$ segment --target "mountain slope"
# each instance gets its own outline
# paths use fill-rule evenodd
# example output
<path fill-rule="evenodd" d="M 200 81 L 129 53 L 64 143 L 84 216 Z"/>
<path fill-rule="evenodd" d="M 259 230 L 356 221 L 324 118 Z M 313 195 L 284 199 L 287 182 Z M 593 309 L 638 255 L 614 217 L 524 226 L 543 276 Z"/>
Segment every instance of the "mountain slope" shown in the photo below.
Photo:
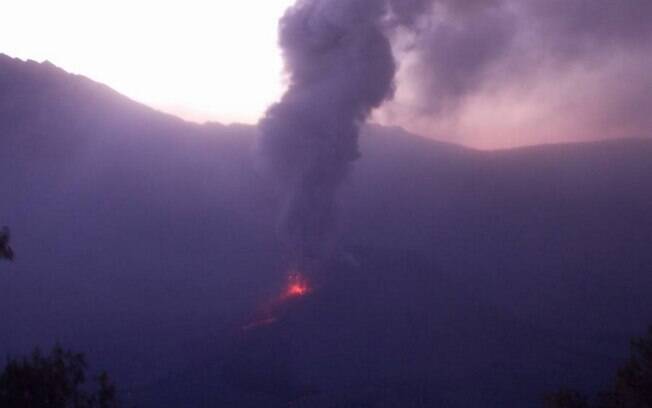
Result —
<path fill-rule="evenodd" d="M 284 278 L 284 254 L 275 237 L 276 200 L 272 182 L 256 171 L 254 128 L 245 126 L 197 125 L 149 109 L 83 77 L 73 76 L 47 63 L 21 62 L 0 55 L 0 223 L 12 226 L 18 262 L 0 268 L 0 354 L 24 352 L 34 346 L 60 342 L 88 354 L 93 362 L 115 374 L 121 387 L 144 406 L 287 406 L 290 399 L 297 406 L 407 406 L 425 401 L 451 407 L 539 406 L 539 394 L 565 383 L 589 390 L 605 382 L 626 352 L 627 340 L 652 320 L 652 255 L 647 247 L 652 237 L 652 142 L 648 139 L 547 146 L 496 152 L 481 152 L 426 140 L 393 128 L 367 127 L 361 142 L 363 156 L 342 188 L 339 251 L 317 291 L 305 300 L 291 305 L 276 324 L 245 333 L 241 329 L 262 304 L 276 294 Z"/>

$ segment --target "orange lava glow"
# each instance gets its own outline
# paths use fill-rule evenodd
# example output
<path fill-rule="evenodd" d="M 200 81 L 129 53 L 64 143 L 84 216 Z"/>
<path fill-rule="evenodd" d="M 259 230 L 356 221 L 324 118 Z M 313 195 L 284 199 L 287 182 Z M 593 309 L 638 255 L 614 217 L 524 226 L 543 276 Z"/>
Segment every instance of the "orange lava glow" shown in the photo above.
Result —
<path fill-rule="evenodd" d="M 310 293 L 311 289 L 309 284 L 306 278 L 299 274 L 294 273 L 289 276 L 288 280 L 288 284 L 282 296 L 282 300 L 283 299 L 295 298 L 304 296 Z"/>
<path fill-rule="evenodd" d="M 281 294 L 262 306 L 257 316 L 249 324 L 242 326 L 242 330 L 246 331 L 274 324 L 278 321 L 283 312 L 283 305 L 296 299 L 309 295 L 313 290 L 307 278 L 299 273 L 293 272 L 288 275 L 286 286 L 282 290 Z"/>

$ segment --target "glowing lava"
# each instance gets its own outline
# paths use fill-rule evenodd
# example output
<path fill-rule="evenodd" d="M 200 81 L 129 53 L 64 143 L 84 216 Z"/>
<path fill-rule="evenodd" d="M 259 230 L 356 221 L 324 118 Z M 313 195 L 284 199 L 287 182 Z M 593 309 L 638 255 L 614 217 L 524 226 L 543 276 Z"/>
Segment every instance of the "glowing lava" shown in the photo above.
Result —
<path fill-rule="evenodd" d="M 311 289 L 307 279 L 300 274 L 296 273 L 291 273 L 288 278 L 288 283 L 284 292 L 281 297 L 281 300 L 285 300 L 304 296 L 310 293 Z"/>
<path fill-rule="evenodd" d="M 308 280 L 300 273 L 293 272 L 288 275 L 287 283 L 280 295 L 262 307 L 257 317 L 250 323 L 241 328 L 246 331 L 260 327 L 272 325 L 278 321 L 279 317 L 283 312 L 282 306 L 291 300 L 303 297 L 311 293 L 313 289 L 311 287 Z"/>

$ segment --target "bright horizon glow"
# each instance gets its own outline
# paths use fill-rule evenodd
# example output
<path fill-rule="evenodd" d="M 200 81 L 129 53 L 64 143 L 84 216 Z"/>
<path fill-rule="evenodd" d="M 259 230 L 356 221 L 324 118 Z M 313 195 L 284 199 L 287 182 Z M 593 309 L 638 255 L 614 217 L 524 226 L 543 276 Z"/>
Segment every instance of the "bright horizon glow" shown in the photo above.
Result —
<path fill-rule="evenodd" d="M 90 0 L 17 0 L 0 3 L 0 52 L 17 58 L 51 62 L 67 71 L 85 76 L 102 83 L 131 98 L 160 110 L 199 122 L 207 121 L 255 123 L 269 105 L 278 99 L 284 91 L 282 61 L 277 42 L 277 21 L 295 0 L 179 1 L 125 0 L 104 1 Z"/>
<path fill-rule="evenodd" d="M 0 0 L 0 53 L 25 60 L 48 61 L 71 73 L 80 74 L 107 85 L 124 95 L 153 108 L 199 123 L 206 122 L 256 124 L 271 104 L 279 100 L 286 88 L 282 57 L 277 42 L 278 20 L 296 0 L 58 0 Z M 645 110 L 649 103 L 649 67 L 652 62 L 648 49 L 631 39 L 604 52 L 598 47 L 586 47 L 570 36 L 558 38 L 551 48 L 540 44 L 548 35 L 529 30 L 538 17 L 522 11 L 513 46 L 492 63 L 477 85 L 471 75 L 468 94 L 459 99 L 459 106 L 443 113 L 429 110 L 439 96 L 417 91 L 432 79 L 416 77 L 426 71 L 413 71 L 418 55 L 412 54 L 411 33 L 392 37 L 399 67 L 395 98 L 374 111 L 369 121 L 388 126 L 400 126 L 412 134 L 486 150 L 552 143 L 561 143 L 649 135 L 651 122 Z M 600 28 L 600 21 L 592 21 L 596 46 L 606 34 Z M 552 48 L 576 47 L 586 50 L 575 57 Z M 452 56 L 471 55 L 463 40 Z M 622 36 L 630 31 L 622 27 Z"/>

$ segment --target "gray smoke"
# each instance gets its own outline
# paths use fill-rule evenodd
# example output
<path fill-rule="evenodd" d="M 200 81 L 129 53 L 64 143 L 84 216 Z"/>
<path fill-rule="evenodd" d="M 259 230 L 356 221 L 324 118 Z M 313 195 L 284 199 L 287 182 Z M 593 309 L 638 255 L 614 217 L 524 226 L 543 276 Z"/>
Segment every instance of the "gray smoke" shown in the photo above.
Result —
<path fill-rule="evenodd" d="M 447 120 L 459 113 L 471 101 L 483 96 L 512 92 L 517 88 L 522 90 L 520 98 L 536 87 L 559 87 L 570 73 L 582 71 L 585 78 L 596 78 L 592 84 L 588 79 L 583 89 L 575 82 L 575 92 L 564 88 L 550 95 L 553 100 L 539 101 L 541 105 L 566 106 L 557 116 L 572 117 L 576 122 L 586 123 L 588 134 L 604 135 L 605 126 L 649 131 L 651 122 L 647 114 L 634 114 L 630 109 L 635 101 L 651 101 L 652 78 L 640 68 L 649 65 L 649 57 L 652 53 L 652 0 L 391 0 L 399 23 L 415 27 L 408 47 L 401 51 L 411 58 L 402 69 L 399 86 L 409 85 L 411 99 L 405 102 L 414 118 L 421 117 L 435 125 L 439 119 Z M 592 94 L 590 107 L 582 100 L 588 93 Z M 623 78 L 638 86 L 623 87 Z M 577 98 L 571 110 L 567 101 Z M 641 136 L 625 132 L 621 136 Z M 625 116 L 613 112 L 626 112 Z"/>
<path fill-rule="evenodd" d="M 334 228 L 336 208 L 336 191 L 346 174 L 351 163 L 359 157 L 357 144 L 360 127 L 375 108 L 392 95 L 395 66 L 390 43 L 384 32 L 383 21 L 387 13 L 386 0 L 300 0 L 286 12 L 280 23 L 280 42 L 289 78 L 289 88 L 281 101 L 270 108 L 259 124 L 261 135 L 259 147 L 267 165 L 280 181 L 286 199 L 280 225 L 281 236 L 291 247 L 298 261 L 319 257 L 323 252 Z"/>
<path fill-rule="evenodd" d="M 504 57 L 510 49 L 516 34 L 516 16 L 505 1 L 499 0 L 411 0 L 406 2 L 401 0 L 392 0 L 393 9 L 399 23 L 413 29 L 414 36 L 408 52 L 416 57 L 416 62 L 409 67 L 409 80 L 417 84 L 419 108 L 423 114 L 430 115 L 447 114 L 457 109 L 464 100 L 484 84 L 492 64 Z"/>
<path fill-rule="evenodd" d="M 281 236 L 296 252 L 298 259 L 320 256 L 334 229 L 336 208 L 336 191 L 352 163 L 359 155 L 357 143 L 360 127 L 372 111 L 392 96 L 396 67 L 389 38 L 405 47 L 397 51 L 413 56 L 405 80 L 413 83 L 420 103 L 412 105 L 412 114 L 436 118 L 442 114 L 450 116 L 470 98 L 487 91 L 489 85 L 494 93 L 516 84 L 526 89 L 542 76 L 543 66 L 550 83 L 555 83 L 553 71 L 565 72 L 569 64 L 594 64 L 599 56 L 617 50 L 647 55 L 652 30 L 648 17 L 652 17 L 652 2 L 645 0 L 612 1 L 608 0 L 298 0 L 280 21 L 280 40 L 289 79 L 289 89 L 280 102 L 271 107 L 260 124 L 260 149 L 268 167 L 281 183 L 286 199 L 280 225 Z M 623 112 L 614 121 L 627 117 L 644 128 L 650 116 L 633 109 L 631 101 L 648 101 L 650 81 L 641 79 L 642 86 L 614 89 L 611 96 L 605 85 L 605 101 L 623 99 L 622 109 L 611 105 L 609 112 Z M 629 72 L 645 72 L 635 69 L 639 64 L 633 64 Z M 407 47 L 401 40 L 406 37 L 410 38 Z"/>
<path fill-rule="evenodd" d="M 394 21 L 396 23 L 400 25 L 411 27 L 415 25 L 420 17 L 430 12 L 433 6 L 433 0 L 389 0 L 389 3 Z"/>

